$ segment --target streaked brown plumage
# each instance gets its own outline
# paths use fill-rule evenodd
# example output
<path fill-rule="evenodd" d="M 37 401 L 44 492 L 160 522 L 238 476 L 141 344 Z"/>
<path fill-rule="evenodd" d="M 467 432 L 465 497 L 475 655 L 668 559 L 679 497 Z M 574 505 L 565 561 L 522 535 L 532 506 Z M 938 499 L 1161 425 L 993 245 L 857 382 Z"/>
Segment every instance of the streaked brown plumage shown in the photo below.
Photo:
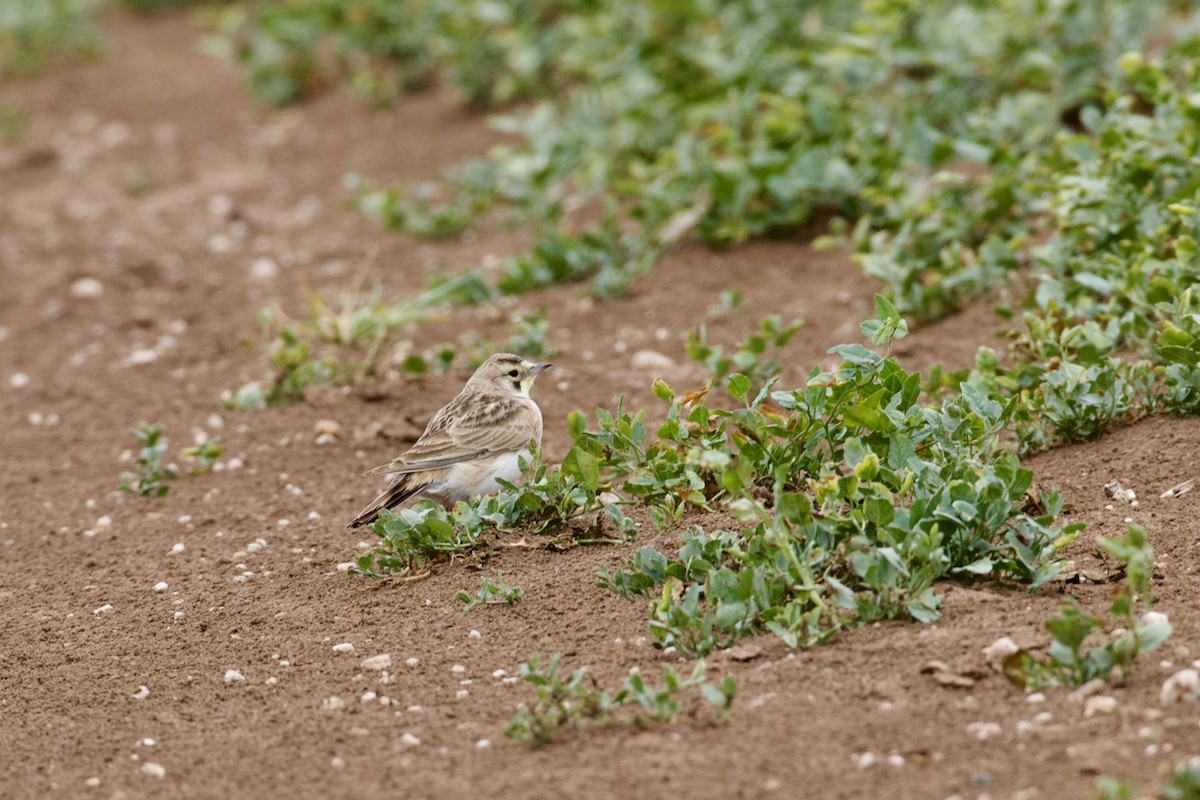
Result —
<path fill-rule="evenodd" d="M 448 506 L 460 499 L 500 490 L 496 477 L 511 481 L 519 477 L 519 458 L 529 458 L 531 444 L 539 446 L 542 434 L 542 417 L 537 405 L 528 395 L 536 375 L 551 364 L 530 362 L 516 355 L 501 353 L 492 356 L 479 367 L 459 394 L 433 416 L 423 433 L 409 450 L 388 464 L 370 470 L 367 474 L 388 474 L 396 476 L 388 488 L 375 498 L 347 527 L 352 528 L 373 523 L 381 509 L 394 507 L 412 497 L 428 497 Z"/>

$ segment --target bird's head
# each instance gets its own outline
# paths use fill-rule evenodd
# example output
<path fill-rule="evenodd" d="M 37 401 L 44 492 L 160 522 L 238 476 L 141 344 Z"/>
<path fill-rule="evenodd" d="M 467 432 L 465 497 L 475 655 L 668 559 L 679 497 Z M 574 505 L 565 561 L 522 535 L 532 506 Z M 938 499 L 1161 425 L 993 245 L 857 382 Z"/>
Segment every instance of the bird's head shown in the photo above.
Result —
<path fill-rule="evenodd" d="M 488 358 L 476 371 L 470 379 L 470 383 L 505 393 L 527 398 L 537 375 L 552 365 L 547 362 L 531 362 L 517 355 L 506 353 L 499 353 Z"/>

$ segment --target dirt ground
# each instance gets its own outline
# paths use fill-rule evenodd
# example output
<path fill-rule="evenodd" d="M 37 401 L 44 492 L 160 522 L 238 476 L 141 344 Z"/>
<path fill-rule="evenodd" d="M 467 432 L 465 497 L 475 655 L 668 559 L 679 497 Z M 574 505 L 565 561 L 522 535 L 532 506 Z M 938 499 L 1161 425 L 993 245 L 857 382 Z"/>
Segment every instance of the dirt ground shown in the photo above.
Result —
<path fill-rule="evenodd" d="M 598 567 L 617 567 L 654 536 L 649 525 L 636 545 L 553 551 L 494 543 L 486 564 L 526 590 L 519 604 L 463 613 L 454 592 L 479 588 L 479 573 L 458 562 L 406 587 L 385 586 L 338 572 L 365 538 L 343 527 L 377 488 L 361 471 L 391 458 L 463 381 L 466 373 L 383 380 L 371 394 L 322 390 L 300 405 L 260 412 L 224 413 L 218 393 L 268 373 L 254 315 L 265 305 L 301 312 L 302 284 L 334 294 L 363 276 L 393 299 L 424 287 L 429 274 L 514 248 L 513 234 L 488 234 L 436 245 L 394 235 L 344 206 L 343 175 L 354 172 L 388 181 L 417 180 L 497 140 L 448 90 L 426 93 L 379 112 L 340 92 L 284 112 L 265 109 L 243 90 L 234 69 L 197 51 L 198 29 L 179 15 L 141 19 L 115 14 L 105 24 L 110 56 L 0 85 L 0 107 L 26 110 L 30 125 L 16 144 L 0 144 L 0 587 L 0 797 L 11 798 L 271 797 L 308 798 L 610 797 L 1085 798 L 1102 772 L 1153 786 L 1165 768 L 1200 750 L 1199 704 L 1160 705 L 1161 681 L 1199 656 L 1200 491 L 1164 500 L 1161 491 L 1197 474 L 1200 421 L 1158 418 L 1030 460 L 1040 485 L 1061 487 L 1072 518 L 1089 524 L 1070 552 L 1080 568 L 1103 567 L 1092 537 L 1122 532 L 1127 515 L 1146 526 L 1159 559 L 1155 601 L 1176 626 L 1171 641 L 1139 665 L 1129 686 L 1111 690 L 1116 710 L 1090 716 L 1061 689 L 1033 703 L 987 666 L 982 650 L 1001 635 L 1031 647 L 1048 641 L 1040 626 L 1067 590 L 1094 609 L 1104 608 L 1112 585 L 1060 585 L 1033 593 L 947 584 L 941 622 L 879 624 L 802 653 L 769 636 L 752 639 L 757 658 L 709 657 L 710 675 L 735 674 L 740 693 L 727 725 L 696 707 L 671 724 L 587 729 L 537 751 L 503 738 L 504 724 L 531 689 L 502 679 L 533 653 L 559 653 L 612 687 L 634 666 L 655 677 L 662 663 L 692 666 L 652 646 L 644 608 L 593 586 Z M 705 318 L 723 288 L 744 291 L 744 314 L 709 321 L 713 340 L 734 342 L 768 311 L 806 319 L 788 353 L 784 385 L 795 385 L 831 344 L 854 340 L 874 289 L 844 255 L 793 242 L 754 243 L 722 254 L 685 246 L 620 301 L 594 302 L 576 287 L 559 287 L 502 305 L 463 309 L 412 332 L 418 349 L 453 337 L 502 336 L 511 315 L 544 307 L 560 357 L 534 392 L 545 413 L 548 456 L 565 452 L 567 412 L 611 404 L 623 393 L 633 407 L 653 407 L 651 371 L 633 367 L 633 353 L 653 349 L 676 364 L 660 372 L 677 388 L 699 383 L 702 373 L 683 356 L 684 332 Z M 148 500 L 115 491 L 139 420 L 161 421 L 176 454 L 199 429 L 217 435 L 243 468 L 176 480 L 167 498 Z M 1000 324 L 983 305 L 911 336 L 899 352 L 910 367 L 965 365 Z M 942 686 L 921 668 L 935 658 L 974 682 L 968 689 Z M 1141 508 L 1113 507 L 1101 486 L 1114 477 L 1137 491 Z M 347 433 L 337 445 L 315 445 L 313 424 L 335 418 Z M 394 663 L 386 675 L 361 669 L 362 659 L 387 652 Z"/>

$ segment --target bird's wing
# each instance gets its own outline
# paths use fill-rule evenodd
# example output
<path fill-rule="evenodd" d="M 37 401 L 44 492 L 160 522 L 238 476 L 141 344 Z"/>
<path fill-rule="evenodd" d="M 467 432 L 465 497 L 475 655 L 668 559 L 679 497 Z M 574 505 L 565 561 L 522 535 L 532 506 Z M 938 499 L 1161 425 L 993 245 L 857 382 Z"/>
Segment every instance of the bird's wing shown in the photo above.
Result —
<path fill-rule="evenodd" d="M 391 463 L 370 470 L 367 474 L 402 474 L 442 468 L 496 453 L 516 451 L 526 448 L 532 440 L 541 438 L 540 416 L 528 403 L 514 398 L 497 397 L 475 398 L 468 404 L 457 399 L 436 414 L 423 434 L 409 450 Z"/>

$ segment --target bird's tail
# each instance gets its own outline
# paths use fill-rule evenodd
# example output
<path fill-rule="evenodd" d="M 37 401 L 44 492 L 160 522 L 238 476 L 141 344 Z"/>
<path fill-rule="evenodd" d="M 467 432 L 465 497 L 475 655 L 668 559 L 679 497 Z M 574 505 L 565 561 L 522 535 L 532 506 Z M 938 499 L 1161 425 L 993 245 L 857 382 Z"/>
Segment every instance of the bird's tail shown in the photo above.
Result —
<path fill-rule="evenodd" d="M 421 491 L 428 484 L 415 481 L 411 475 L 404 475 L 387 489 L 380 494 L 349 523 L 347 528 L 351 529 L 370 524 L 376 520 L 381 510 L 387 508 L 393 508 Z"/>

